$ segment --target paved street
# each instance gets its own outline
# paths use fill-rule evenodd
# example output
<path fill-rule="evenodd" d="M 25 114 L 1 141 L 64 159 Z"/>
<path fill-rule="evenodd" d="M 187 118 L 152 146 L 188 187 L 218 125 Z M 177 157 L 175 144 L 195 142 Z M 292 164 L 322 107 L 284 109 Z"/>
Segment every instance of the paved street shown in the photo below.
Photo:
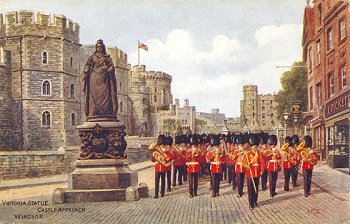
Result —
<path fill-rule="evenodd" d="M 223 182 L 219 198 L 210 198 L 208 177 L 200 181 L 198 198 L 189 199 L 186 186 L 177 186 L 163 198 L 156 199 L 148 198 L 133 202 L 115 202 L 71 204 L 55 205 L 51 204 L 51 194 L 56 187 L 66 187 L 66 184 L 59 184 L 30 187 L 0 191 L 1 200 L 0 211 L 1 223 L 100 223 L 350 223 L 350 213 L 347 192 L 343 194 L 338 190 L 337 195 L 321 187 L 312 186 L 311 196 L 306 198 L 303 196 L 302 177 L 298 177 L 299 186 L 286 193 L 282 190 L 282 176 L 280 173 L 277 191 L 278 195 L 271 199 L 268 192 L 259 191 L 259 206 L 252 211 L 248 209 L 246 193 L 242 198 L 238 198 L 226 182 Z M 150 168 L 139 171 L 139 182 L 146 182 L 150 188 L 150 195 L 154 196 L 154 168 Z M 27 214 L 36 219 L 15 219 L 15 215 Z M 4 204 L 5 200 L 11 200 L 11 204 L 17 201 L 17 205 Z M 31 200 L 39 200 L 38 204 L 28 205 L 28 201 L 32 204 Z M 39 205 L 45 202 L 49 205 Z M 19 204 L 27 201 L 26 205 Z"/>

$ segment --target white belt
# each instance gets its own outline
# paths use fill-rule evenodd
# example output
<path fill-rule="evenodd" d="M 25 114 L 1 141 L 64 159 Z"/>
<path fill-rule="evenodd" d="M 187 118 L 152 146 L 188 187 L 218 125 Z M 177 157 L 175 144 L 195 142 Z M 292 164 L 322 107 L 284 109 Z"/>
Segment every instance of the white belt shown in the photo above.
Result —
<path fill-rule="evenodd" d="M 220 162 L 213 162 L 210 164 L 219 165 L 222 163 Z"/>
<path fill-rule="evenodd" d="M 279 160 L 269 160 L 269 162 L 279 162 Z"/>
<path fill-rule="evenodd" d="M 200 163 L 197 162 L 189 162 L 186 164 L 191 165 L 195 165 Z"/>
<path fill-rule="evenodd" d="M 254 163 L 256 164 L 252 164 L 251 166 L 258 166 L 260 164 Z"/>
<path fill-rule="evenodd" d="M 236 164 L 242 164 L 242 162 L 236 162 Z"/>

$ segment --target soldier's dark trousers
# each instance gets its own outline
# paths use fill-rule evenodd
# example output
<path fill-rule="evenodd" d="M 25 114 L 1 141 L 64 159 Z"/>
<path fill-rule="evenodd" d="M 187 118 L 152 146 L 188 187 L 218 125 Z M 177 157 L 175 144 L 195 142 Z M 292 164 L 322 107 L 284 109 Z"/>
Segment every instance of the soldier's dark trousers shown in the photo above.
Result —
<path fill-rule="evenodd" d="M 199 173 L 188 173 L 189 183 L 189 195 L 192 196 L 197 196 L 198 184 Z"/>
<path fill-rule="evenodd" d="M 260 177 L 256 177 L 252 178 L 250 177 L 245 178 L 247 179 L 248 196 L 249 206 L 253 208 L 254 208 L 255 205 L 257 205 L 258 195 L 258 191 L 259 181 Z M 254 184 L 255 181 L 256 191 L 255 193 L 255 191 Z M 254 179 L 254 182 L 253 181 Z"/>
<path fill-rule="evenodd" d="M 262 174 L 261 177 L 261 183 L 262 189 L 264 192 L 267 188 L 268 171 L 267 169 L 266 169 L 265 169 Z"/>
<path fill-rule="evenodd" d="M 213 184 L 212 189 L 212 195 L 215 196 L 219 196 L 220 185 L 221 177 L 222 177 L 222 173 L 212 173 L 212 186 Z"/>
<path fill-rule="evenodd" d="M 278 175 L 278 172 L 269 172 L 269 182 L 270 196 L 274 197 L 272 196 L 276 195 L 276 187 Z"/>
<path fill-rule="evenodd" d="M 222 165 L 222 176 L 221 180 L 226 180 L 227 178 L 227 166 L 224 162 Z"/>
<path fill-rule="evenodd" d="M 187 180 L 187 166 L 186 165 L 182 165 L 182 170 L 183 178 L 183 182 L 186 182 Z"/>
<path fill-rule="evenodd" d="M 287 191 L 289 190 L 289 185 L 290 179 L 292 168 L 285 168 L 284 171 L 284 190 Z"/>
<path fill-rule="evenodd" d="M 166 173 L 166 177 L 167 187 L 167 191 L 170 192 L 171 190 L 171 170 L 167 170 Z"/>
<path fill-rule="evenodd" d="M 243 191 L 244 183 L 245 173 L 238 173 L 237 176 L 237 181 L 238 195 L 242 196 L 243 195 Z"/>
<path fill-rule="evenodd" d="M 164 196 L 165 192 L 165 172 L 155 172 L 155 197 L 158 197 L 159 189 L 159 181 L 161 181 L 161 196 Z"/>
<path fill-rule="evenodd" d="M 305 169 L 304 171 L 303 169 L 304 181 L 304 194 L 310 194 L 311 188 L 312 171 L 312 170 L 313 169 Z"/>
<path fill-rule="evenodd" d="M 296 186 L 297 179 L 298 175 L 298 171 L 297 166 L 292 166 L 291 174 L 292 178 L 292 182 L 293 186 Z"/>
<path fill-rule="evenodd" d="M 177 180 L 178 184 L 181 185 L 182 185 L 182 177 L 183 179 L 182 167 L 180 166 L 174 166 L 173 169 L 173 186 L 176 186 L 176 177 L 178 177 Z"/>

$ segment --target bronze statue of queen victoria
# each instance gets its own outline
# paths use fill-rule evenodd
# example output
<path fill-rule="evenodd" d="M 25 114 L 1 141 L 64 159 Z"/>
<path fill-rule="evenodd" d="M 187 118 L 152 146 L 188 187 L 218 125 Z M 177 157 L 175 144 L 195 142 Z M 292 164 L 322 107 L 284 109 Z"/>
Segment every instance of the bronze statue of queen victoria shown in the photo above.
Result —
<path fill-rule="evenodd" d="M 112 60 L 106 52 L 105 46 L 102 40 L 98 40 L 96 44 L 96 50 L 93 55 L 90 56 L 87 61 L 82 74 L 82 77 L 84 84 L 83 90 L 85 94 L 85 114 L 88 121 L 117 121 L 118 102 L 117 93 L 117 86 L 115 74 L 115 68 Z"/>

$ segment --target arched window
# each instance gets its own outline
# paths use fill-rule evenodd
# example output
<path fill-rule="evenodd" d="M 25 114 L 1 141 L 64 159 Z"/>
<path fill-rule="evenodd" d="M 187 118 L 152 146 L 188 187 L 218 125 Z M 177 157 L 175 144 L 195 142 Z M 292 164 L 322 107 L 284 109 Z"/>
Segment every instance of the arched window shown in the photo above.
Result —
<path fill-rule="evenodd" d="M 157 102 L 157 95 L 154 95 L 154 102 Z"/>
<path fill-rule="evenodd" d="M 42 114 L 42 126 L 45 127 L 49 127 L 51 126 L 51 122 L 50 113 L 49 111 L 44 111 Z"/>
<path fill-rule="evenodd" d="M 48 53 L 45 51 L 43 51 L 42 54 L 42 62 L 43 64 L 47 64 L 48 62 Z"/>
<path fill-rule="evenodd" d="M 123 89 L 122 88 L 122 81 L 120 81 L 119 84 L 119 90 Z"/>
<path fill-rule="evenodd" d="M 74 90 L 75 92 L 74 88 L 74 84 L 71 84 L 70 89 L 70 94 L 72 99 L 76 98 L 75 97 L 75 93 Z"/>
<path fill-rule="evenodd" d="M 71 115 L 71 124 L 72 126 L 76 126 L 76 115 L 77 114 L 73 113 Z"/>
<path fill-rule="evenodd" d="M 120 112 L 123 112 L 123 102 L 121 100 L 120 105 Z"/>
<path fill-rule="evenodd" d="M 72 69 L 73 65 L 73 57 L 70 57 L 70 66 Z"/>
<path fill-rule="evenodd" d="M 51 88 L 50 81 L 46 80 L 44 80 L 42 84 L 42 95 L 47 96 L 51 95 Z"/>

